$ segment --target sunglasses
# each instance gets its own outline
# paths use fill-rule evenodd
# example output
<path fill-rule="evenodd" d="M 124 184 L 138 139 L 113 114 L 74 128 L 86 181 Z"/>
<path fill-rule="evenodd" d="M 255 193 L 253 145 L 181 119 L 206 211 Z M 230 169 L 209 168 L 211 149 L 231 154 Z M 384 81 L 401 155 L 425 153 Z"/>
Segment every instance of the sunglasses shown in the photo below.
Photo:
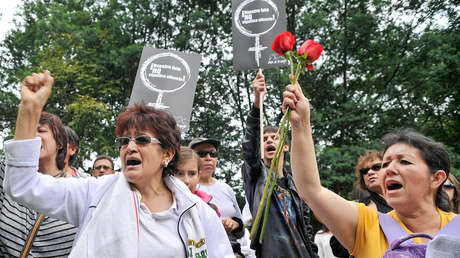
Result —
<path fill-rule="evenodd" d="M 442 187 L 446 189 L 454 189 L 454 185 L 451 183 L 444 183 Z"/>
<path fill-rule="evenodd" d="M 102 170 L 102 169 L 106 170 L 113 169 L 111 167 L 104 165 L 100 165 L 93 168 L 96 170 Z"/>
<path fill-rule="evenodd" d="M 160 144 L 162 143 L 156 138 L 151 137 L 147 135 L 141 135 L 143 136 L 138 136 L 133 139 L 128 137 L 119 137 L 115 139 L 115 142 L 118 148 L 121 148 L 126 146 L 133 140 L 138 145 L 146 145 L 152 142 L 154 142 Z"/>
<path fill-rule="evenodd" d="M 381 164 L 376 164 L 374 165 L 369 168 L 363 168 L 358 171 L 363 175 L 365 175 L 370 171 L 368 170 L 379 171 L 381 168 Z"/>
<path fill-rule="evenodd" d="M 199 157 L 203 158 L 207 156 L 209 153 L 210 157 L 214 158 L 218 157 L 218 152 L 216 151 L 198 151 L 197 153 Z"/>

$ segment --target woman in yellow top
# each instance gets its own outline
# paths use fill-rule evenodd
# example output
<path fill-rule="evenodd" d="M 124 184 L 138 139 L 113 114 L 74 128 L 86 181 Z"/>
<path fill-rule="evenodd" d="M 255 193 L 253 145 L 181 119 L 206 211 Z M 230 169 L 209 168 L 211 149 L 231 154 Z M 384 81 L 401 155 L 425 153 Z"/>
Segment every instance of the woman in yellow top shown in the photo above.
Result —
<path fill-rule="evenodd" d="M 403 132 L 399 134 L 389 134 L 384 139 L 384 153 L 381 173 L 379 177 L 384 198 L 395 209 L 388 214 L 401 224 L 408 233 L 415 233 L 422 232 L 434 235 L 452 219 L 456 216 L 454 213 L 446 212 L 440 208 L 449 207 L 446 197 L 441 188 L 449 173 L 450 167 L 449 157 L 443 145 L 415 132 Z M 284 93 L 283 110 L 290 106 L 291 112 L 292 138 L 291 165 L 295 183 L 301 196 L 319 219 L 326 225 L 337 238 L 350 252 L 355 258 L 365 258 L 382 257 L 389 245 L 379 225 L 377 211 L 357 203 L 345 199 L 321 185 L 315 154 L 314 145 L 310 123 L 310 108 L 308 99 L 303 95 L 300 84 L 287 86 Z M 428 240 L 422 239 L 416 239 L 420 243 Z"/>

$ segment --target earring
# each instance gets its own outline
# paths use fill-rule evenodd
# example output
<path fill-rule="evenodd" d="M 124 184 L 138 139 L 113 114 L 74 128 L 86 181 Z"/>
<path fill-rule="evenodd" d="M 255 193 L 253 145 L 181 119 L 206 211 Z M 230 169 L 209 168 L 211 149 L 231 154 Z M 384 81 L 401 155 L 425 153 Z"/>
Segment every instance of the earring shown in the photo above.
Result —
<path fill-rule="evenodd" d="M 163 167 L 167 167 L 169 162 L 166 160 L 164 160 L 163 163 Z"/>

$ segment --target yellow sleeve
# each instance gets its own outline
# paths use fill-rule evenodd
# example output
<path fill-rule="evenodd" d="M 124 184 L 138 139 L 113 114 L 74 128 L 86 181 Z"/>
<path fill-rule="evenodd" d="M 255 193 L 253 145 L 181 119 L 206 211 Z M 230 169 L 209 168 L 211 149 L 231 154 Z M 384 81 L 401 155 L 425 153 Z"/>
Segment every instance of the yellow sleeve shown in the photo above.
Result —
<path fill-rule="evenodd" d="M 361 203 L 355 203 L 358 209 L 358 223 L 356 231 L 355 240 L 355 244 L 354 248 L 350 254 L 357 258 L 366 257 L 381 257 L 385 251 L 388 246 L 388 244 L 384 235 L 380 228 L 377 211 L 368 207 Z"/>

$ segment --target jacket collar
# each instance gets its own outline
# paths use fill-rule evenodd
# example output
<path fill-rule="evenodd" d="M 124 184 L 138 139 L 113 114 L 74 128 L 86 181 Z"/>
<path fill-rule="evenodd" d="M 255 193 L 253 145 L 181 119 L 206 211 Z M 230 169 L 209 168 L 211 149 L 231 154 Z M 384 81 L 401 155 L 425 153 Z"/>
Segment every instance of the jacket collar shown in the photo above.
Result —
<path fill-rule="evenodd" d="M 177 203 L 177 207 L 179 214 L 190 208 L 192 206 L 196 204 L 196 198 L 198 198 L 199 197 L 193 195 L 190 191 L 188 187 L 181 181 L 172 176 L 167 176 L 163 178 L 165 183 L 168 188 L 172 192 Z"/>

